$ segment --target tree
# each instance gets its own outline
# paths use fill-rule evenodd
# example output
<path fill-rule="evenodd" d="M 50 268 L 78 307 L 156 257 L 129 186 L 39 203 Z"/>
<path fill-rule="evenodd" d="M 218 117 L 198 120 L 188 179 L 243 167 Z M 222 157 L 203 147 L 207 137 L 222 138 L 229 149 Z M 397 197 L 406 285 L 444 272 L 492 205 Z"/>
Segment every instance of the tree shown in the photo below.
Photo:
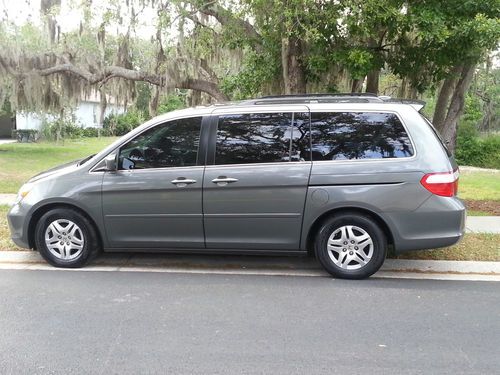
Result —
<path fill-rule="evenodd" d="M 190 89 L 189 102 L 195 104 L 267 94 L 292 94 L 312 92 L 361 91 L 366 80 L 366 91 L 378 94 L 381 71 L 386 71 L 399 78 L 400 96 L 414 98 L 439 86 L 439 91 L 434 121 L 453 149 L 457 122 L 463 111 L 465 94 L 473 78 L 477 64 L 491 50 L 496 48 L 500 34 L 498 17 L 500 6 L 498 0 L 472 0 L 459 3 L 449 0 L 406 1 L 402 0 L 233 0 L 129 0 L 125 2 L 109 1 L 102 12 L 95 11 L 90 0 L 81 2 L 82 20 L 79 30 L 61 31 L 56 22 L 60 0 L 42 0 L 42 16 L 45 21 L 43 30 L 32 25 L 16 27 L 7 23 L 0 27 L 0 78 L 7 87 L 11 87 L 14 106 L 34 106 L 56 110 L 64 100 L 74 101 L 92 89 L 112 94 L 125 104 L 136 101 L 138 88 L 145 84 L 149 85 L 148 106 L 151 116 L 157 112 L 160 99 L 175 89 Z M 149 42 L 139 36 L 142 14 L 155 12 L 156 29 Z"/>

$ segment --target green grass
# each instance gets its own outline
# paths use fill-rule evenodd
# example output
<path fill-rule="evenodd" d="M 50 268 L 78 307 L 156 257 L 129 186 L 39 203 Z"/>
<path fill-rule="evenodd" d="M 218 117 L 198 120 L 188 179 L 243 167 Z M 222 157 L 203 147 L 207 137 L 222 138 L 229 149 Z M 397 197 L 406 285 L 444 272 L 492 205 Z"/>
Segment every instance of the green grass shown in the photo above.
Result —
<path fill-rule="evenodd" d="M 476 172 L 464 172 L 460 174 L 459 187 L 459 197 L 468 200 L 481 200 L 500 201 L 500 173 Z"/>
<path fill-rule="evenodd" d="M 471 210 L 467 210 L 467 215 L 470 216 L 491 216 L 491 214 L 487 212 L 483 211 Z"/>
<path fill-rule="evenodd" d="M 19 143 L 0 145 L 0 193 L 16 193 L 22 184 L 32 176 L 57 165 L 96 153 L 116 139 L 112 137 L 102 137 L 100 138 L 87 138 L 76 140 L 69 140 L 59 145 L 47 142 L 41 142 L 33 144 L 23 144 Z M 500 201 L 500 173 L 476 172 L 462 172 L 460 177 L 459 190 L 459 195 L 462 199 L 471 200 L 489 200 Z"/>
<path fill-rule="evenodd" d="M 15 245 L 10 238 L 10 232 L 9 230 L 6 216 L 8 212 L 9 207 L 5 205 L 0 205 L 0 250 L 22 250 Z"/>
<path fill-rule="evenodd" d="M 103 137 L 99 138 L 87 138 L 75 140 L 68 140 L 58 145 L 54 143 L 45 142 L 33 143 L 17 143 L 0 145 L 0 193 L 16 193 L 22 184 L 28 180 L 31 176 L 57 165 L 84 157 L 98 152 L 106 146 L 113 142 L 117 138 L 111 137 Z"/>
<path fill-rule="evenodd" d="M 409 252 L 397 257 L 403 259 L 423 259 L 446 260 L 460 260 L 483 261 L 500 261 L 500 234 L 477 234 L 467 233 L 459 244 L 446 248 L 434 250 L 428 250 Z M 9 207 L 4 205 L 0 205 L 0 250 L 22 250 L 11 241 L 6 217 Z"/>
<path fill-rule="evenodd" d="M 459 244 L 451 247 L 439 249 L 415 251 L 406 253 L 394 258 L 403 259 L 441 260 L 479 261 L 500 261 L 500 234 L 477 234 L 467 233 Z"/>

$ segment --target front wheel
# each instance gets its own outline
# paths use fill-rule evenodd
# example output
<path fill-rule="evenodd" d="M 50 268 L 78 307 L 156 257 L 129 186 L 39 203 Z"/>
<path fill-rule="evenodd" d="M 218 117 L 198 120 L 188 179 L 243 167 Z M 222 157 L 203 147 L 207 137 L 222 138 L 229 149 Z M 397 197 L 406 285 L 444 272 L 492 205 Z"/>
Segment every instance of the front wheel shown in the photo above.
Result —
<path fill-rule="evenodd" d="M 315 250 L 316 256 L 324 268 L 334 277 L 348 279 L 362 279 L 370 276 L 379 270 L 385 259 L 387 252 L 387 240 L 384 233 L 376 222 L 368 216 L 355 213 L 344 213 L 336 215 L 324 222 L 319 231 L 315 240 Z"/>
<path fill-rule="evenodd" d="M 97 234 L 91 222 L 84 216 L 74 210 L 66 208 L 56 208 L 45 213 L 38 222 L 35 229 L 35 240 L 37 249 L 45 260 L 55 267 L 72 268 L 82 267 L 96 255 L 100 249 Z"/>

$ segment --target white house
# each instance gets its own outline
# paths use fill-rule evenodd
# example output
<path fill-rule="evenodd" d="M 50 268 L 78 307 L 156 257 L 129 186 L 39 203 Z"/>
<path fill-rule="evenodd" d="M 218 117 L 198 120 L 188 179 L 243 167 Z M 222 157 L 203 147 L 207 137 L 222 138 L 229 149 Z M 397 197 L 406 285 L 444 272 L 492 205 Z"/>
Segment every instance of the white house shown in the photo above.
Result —
<path fill-rule="evenodd" d="M 102 124 L 99 123 L 101 111 L 100 104 L 100 97 L 98 93 L 89 97 L 82 99 L 78 106 L 74 110 L 73 114 L 76 124 L 85 128 L 90 127 L 102 127 Z M 16 116 L 15 125 L 16 129 L 31 129 L 40 130 L 42 126 L 44 119 L 49 121 L 54 118 L 53 116 L 27 112 L 16 112 Z M 122 106 L 117 104 L 115 99 L 108 97 L 106 110 L 103 119 L 111 113 L 118 114 L 123 113 L 126 109 Z"/>

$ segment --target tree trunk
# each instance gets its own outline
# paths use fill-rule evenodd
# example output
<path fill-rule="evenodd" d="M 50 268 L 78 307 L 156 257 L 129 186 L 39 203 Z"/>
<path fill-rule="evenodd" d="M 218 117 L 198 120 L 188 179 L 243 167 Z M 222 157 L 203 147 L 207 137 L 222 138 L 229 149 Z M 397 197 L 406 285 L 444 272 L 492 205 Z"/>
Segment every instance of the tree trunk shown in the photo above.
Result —
<path fill-rule="evenodd" d="M 405 77 L 401 80 L 401 84 L 398 90 L 398 98 L 402 98 L 400 99 L 406 98 L 407 84 L 407 78 Z"/>
<path fill-rule="evenodd" d="M 375 69 L 371 71 L 370 71 L 368 75 L 367 76 L 366 93 L 372 93 L 378 95 L 379 89 L 379 81 L 380 69 Z"/>
<path fill-rule="evenodd" d="M 418 90 L 410 84 L 410 86 L 408 90 L 407 97 L 409 99 L 418 99 Z"/>
<path fill-rule="evenodd" d="M 282 39 L 282 49 L 281 53 L 282 61 L 282 70 L 284 86 L 284 92 L 286 95 L 295 94 L 306 94 L 306 89 L 305 72 L 301 62 L 302 50 L 301 40 L 295 38 L 290 37 Z"/>
<path fill-rule="evenodd" d="M 158 87 L 154 87 L 153 90 L 153 95 L 149 103 L 149 114 L 151 117 L 155 117 L 157 113 L 159 102 L 160 91 Z"/>
<path fill-rule="evenodd" d="M 360 79 L 354 79 L 352 80 L 351 93 L 361 93 L 364 80 L 364 78 Z"/>
<path fill-rule="evenodd" d="M 100 96 L 100 105 L 99 124 L 98 130 L 100 134 L 100 130 L 103 126 L 105 115 L 106 110 L 107 106 L 107 99 L 104 90 L 99 90 Z"/>
<path fill-rule="evenodd" d="M 191 91 L 189 96 L 188 97 L 188 101 L 190 106 L 197 106 L 202 104 L 202 95 L 201 91 Z"/>
<path fill-rule="evenodd" d="M 451 152 L 454 152 L 455 149 L 457 126 L 458 121 L 464 110 L 465 99 L 465 95 L 471 83 L 475 69 L 475 64 L 470 64 L 462 67 L 460 76 L 455 87 L 450 103 L 445 120 L 444 120 L 441 133 L 444 139 L 444 140 Z"/>
<path fill-rule="evenodd" d="M 460 66 L 453 69 L 452 75 L 444 80 L 440 88 L 433 117 L 433 124 L 442 135 L 443 123 L 446 117 L 448 105 L 452 94 L 458 80 L 456 75 L 460 73 Z"/>

